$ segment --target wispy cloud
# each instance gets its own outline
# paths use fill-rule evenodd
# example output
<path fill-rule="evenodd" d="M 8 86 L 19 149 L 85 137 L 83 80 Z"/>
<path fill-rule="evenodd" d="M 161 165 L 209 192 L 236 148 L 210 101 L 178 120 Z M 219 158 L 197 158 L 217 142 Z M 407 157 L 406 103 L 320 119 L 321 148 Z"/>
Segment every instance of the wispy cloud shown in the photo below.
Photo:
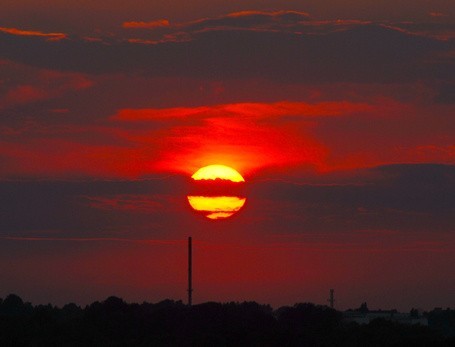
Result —
<path fill-rule="evenodd" d="M 350 115 L 362 112 L 370 112 L 374 110 L 374 106 L 364 103 L 354 103 L 345 101 L 337 102 L 308 103 L 304 102 L 292 102 L 284 101 L 273 103 L 241 103 L 220 105 L 193 107 L 184 107 L 164 109 L 141 109 L 137 110 L 131 109 L 120 110 L 112 119 L 126 121 L 142 121 L 175 118 L 206 118 L 229 117 L 266 118 L 288 116 L 317 117 Z"/>
<path fill-rule="evenodd" d="M 71 237 L 33 237 L 7 236 L 0 236 L 0 239 L 12 241 L 47 242 L 118 242 L 137 243 L 141 243 L 161 245 L 170 245 L 181 244 L 187 241 L 185 240 L 167 240 L 145 239 L 122 238 L 108 237 L 92 237 L 88 238 L 78 237 L 77 238 Z"/>
<path fill-rule="evenodd" d="M 429 16 L 434 17 L 447 17 L 447 15 L 441 12 L 433 11 L 429 13 Z"/>
<path fill-rule="evenodd" d="M 67 35 L 63 33 L 47 33 L 39 31 L 24 30 L 15 28 L 0 27 L 0 31 L 8 34 L 22 36 L 31 36 L 44 37 L 51 41 L 56 41 L 61 40 L 67 38 Z"/>
<path fill-rule="evenodd" d="M 146 29 L 161 27 L 165 27 L 170 25 L 170 24 L 169 20 L 165 19 L 162 19 L 158 20 L 146 22 L 142 21 L 132 21 L 124 22 L 122 25 L 123 28 L 132 29 L 141 29 L 148 28 Z"/>
<path fill-rule="evenodd" d="M 164 210 L 166 202 L 168 205 L 170 201 L 163 201 L 166 200 L 164 196 L 136 195 L 124 194 L 123 195 L 107 196 L 83 196 L 82 198 L 87 201 L 87 204 L 91 207 L 104 210 L 116 210 L 125 211 L 146 213 L 154 211 Z"/>

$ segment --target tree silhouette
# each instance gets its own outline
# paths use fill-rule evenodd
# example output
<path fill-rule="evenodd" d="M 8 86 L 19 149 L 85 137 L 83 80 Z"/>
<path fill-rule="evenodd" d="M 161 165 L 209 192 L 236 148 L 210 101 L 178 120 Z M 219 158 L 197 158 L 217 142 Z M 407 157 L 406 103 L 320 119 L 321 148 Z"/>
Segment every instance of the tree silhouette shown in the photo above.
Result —
<path fill-rule="evenodd" d="M 435 310 L 426 314 L 434 328 L 405 325 L 378 319 L 366 325 L 348 324 L 343 322 L 341 313 L 326 306 L 320 306 L 309 303 L 302 303 L 273 310 L 269 305 L 261 305 L 255 302 L 205 303 L 188 307 L 180 301 L 167 300 L 157 303 L 129 304 L 120 298 L 112 296 L 101 302 L 95 302 L 83 308 L 71 302 L 60 308 L 50 305 L 42 305 L 32 306 L 13 294 L 0 301 L 0 346 L 404 346 L 453 346 L 455 341 L 455 310 Z"/>

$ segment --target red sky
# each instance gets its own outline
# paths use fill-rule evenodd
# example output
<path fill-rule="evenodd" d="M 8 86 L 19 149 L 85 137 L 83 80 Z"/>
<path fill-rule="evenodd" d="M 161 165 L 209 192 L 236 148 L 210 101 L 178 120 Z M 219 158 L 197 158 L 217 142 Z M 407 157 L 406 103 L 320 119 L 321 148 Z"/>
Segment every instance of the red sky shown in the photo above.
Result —
<path fill-rule="evenodd" d="M 330 287 L 335 289 L 340 310 L 368 301 L 371 307 L 408 309 L 449 305 L 455 284 L 452 268 L 455 240 L 455 207 L 454 78 L 455 36 L 454 5 L 444 1 L 343 2 L 311 1 L 239 1 L 158 2 L 134 1 L 127 5 L 115 0 L 102 2 L 47 1 L 45 6 L 32 1 L 6 1 L 0 16 L 0 193 L 1 215 L 0 235 L 2 287 L 0 297 L 14 292 L 35 303 L 86 303 L 114 295 L 141 302 L 185 298 L 185 239 L 192 234 L 195 244 L 195 301 L 258 300 L 275 306 L 304 301 L 324 303 Z M 209 221 L 192 211 L 185 198 L 193 188 L 189 178 L 196 169 L 209 164 L 231 165 L 246 178 L 246 205 L 235 217 L 222 221 Z"/>

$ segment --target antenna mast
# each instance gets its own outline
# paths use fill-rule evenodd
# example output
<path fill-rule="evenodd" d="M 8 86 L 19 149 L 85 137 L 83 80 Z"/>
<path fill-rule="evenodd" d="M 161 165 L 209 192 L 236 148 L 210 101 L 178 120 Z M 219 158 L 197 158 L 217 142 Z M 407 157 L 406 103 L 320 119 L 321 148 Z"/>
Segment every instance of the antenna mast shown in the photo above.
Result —
<path fill-rule="evenodd" d="M 327 300 L 330 304 L 330 306 L 333 310 L 334 306 L 334 301 L 335 303 L 334 296 L 334 289 L 330 289 L 330 296 L 328 300 Z"/>

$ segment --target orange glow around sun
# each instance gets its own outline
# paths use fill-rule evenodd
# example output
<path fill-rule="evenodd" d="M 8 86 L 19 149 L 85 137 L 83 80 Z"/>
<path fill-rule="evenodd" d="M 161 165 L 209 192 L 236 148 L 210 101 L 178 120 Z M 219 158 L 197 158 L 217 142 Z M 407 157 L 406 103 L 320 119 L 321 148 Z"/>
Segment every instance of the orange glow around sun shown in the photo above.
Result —
<path fill-rule="evenodd" d="M 209 219 L 214 220 L 224 219 L 230 217 L 240 210 L 244 205 L 246 201 L 244 197 L 224 195 L 224 191 L 223 195 L 215 196 L 189 195 L 187 198 L 190 205 L 195 211 L 200 213 Z M 209 185 L 213 185 L 217 188 L 221 187 L 223 191 L 227 187 L 224 187 L 222 182 L 217 180 L 223 180 L 231 182 L 236 185 L 245 182 L 245 181 L 241 174 L 231 167 L 223 165 L 211 165 L 200 168 L 192 176 L 193 180 L 198 181 L 207 180 Z"/>

